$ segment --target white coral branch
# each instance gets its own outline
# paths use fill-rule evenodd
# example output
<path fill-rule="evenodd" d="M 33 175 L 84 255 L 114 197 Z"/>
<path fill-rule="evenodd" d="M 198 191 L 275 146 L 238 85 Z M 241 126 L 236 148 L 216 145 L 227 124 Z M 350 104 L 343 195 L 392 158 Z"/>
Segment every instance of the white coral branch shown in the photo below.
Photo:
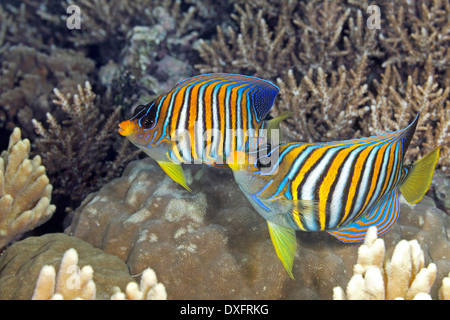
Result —
<path fill-rule="evenodd" d="M 359 248 L 358 255 L 358 261 L 354 268 L 354 276 L 350 279 L 345 292 L 340 286 L 333 289 L 333 299 L 338 300 L 342 300 L 346 299 L 353 300 L 361 299 L 365 300 L 416 299 L 431 299 L 430 292 L 436 277 L 436 264 L 430 263 L 425 269 L 424 264 L 424 254 L 416 240 L 409 241 L 403 240 L 398 243 L 390 260 L 385 262 L 385 249 L 383 240 L 377 238 L 377 234 L 376 227 L 371 227 L 368 231 L 363 245 Z M 444 278 L 440 294 L 440 299 L 450 298 L 450 278 Z"/>
<path fill-rule="evenodd" d="M 45 222 L 52 216 L 56 208 L 54 205 L 50 204 L 51 198 L 52 187 L 45 173 L 45 169 L 41 164 L 41 159 L 38 155 L 31 160 L 29 159 L 30 143 L 28 139 L 21 140 L 21 132 L 19 128 L 15 128 L 10 137 L 9 145 L 7 151 L 3 151 L 0 156 L 0 248 L 4 247 L 15 237 L 23 233 L 32 229 Z"/>

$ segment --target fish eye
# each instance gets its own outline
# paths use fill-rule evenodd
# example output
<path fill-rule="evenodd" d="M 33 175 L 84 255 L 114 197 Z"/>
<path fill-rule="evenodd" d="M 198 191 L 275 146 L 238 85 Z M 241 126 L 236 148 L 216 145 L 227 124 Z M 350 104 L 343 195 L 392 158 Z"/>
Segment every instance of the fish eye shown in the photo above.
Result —
<path fill-rule="evenodd" d="M 151 114 L 147 114 L 147 115 L 143 117 L 140 121 L 142 127 L 146 129 L 151 128 L 153 125 L 155 121 L 154 116 L 153 118 Z"/>

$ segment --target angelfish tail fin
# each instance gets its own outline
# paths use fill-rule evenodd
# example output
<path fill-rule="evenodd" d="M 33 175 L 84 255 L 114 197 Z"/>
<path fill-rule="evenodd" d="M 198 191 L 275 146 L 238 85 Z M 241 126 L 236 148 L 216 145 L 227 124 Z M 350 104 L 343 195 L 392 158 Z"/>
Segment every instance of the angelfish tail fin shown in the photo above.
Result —
<path fill-rule="evenodd" d="M 410 204 L 414 204 L 420 201 L 428 190 L 430 186 L 436 163 L 438 162 L 440 147 L 437 147 L 423 157 L 412 164 L 402 168 L 406 171 L 404 179 L 399 186 L 400 191 L 404 197 Z"/>

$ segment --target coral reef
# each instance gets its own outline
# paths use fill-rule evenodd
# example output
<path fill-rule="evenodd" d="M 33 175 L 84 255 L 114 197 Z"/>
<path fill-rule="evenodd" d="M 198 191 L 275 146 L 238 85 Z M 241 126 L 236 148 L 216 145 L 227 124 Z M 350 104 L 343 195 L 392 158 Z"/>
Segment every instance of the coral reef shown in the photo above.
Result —
<path fill-rule="evenodd" d="M 376 227 L 371 227 L 367 232 L 364 243 L 358 250 L 358 259 L 357 263 L 354 267 L 354 274 L 347 286 L 345 294 L 341 287 L 334 288 L 332 297 L 336 300 L 350 299 L 348 300 L 382 300 L 405 299 L 409 300 L 414 299 L 431 299 L 429 293 L 435 279 L 436 273 L 436 264 L 430 263 L 425 269 L 424 264 L 424 253 L 416 240 L 409 241 L 403 240 L 397 244 L 391 259 L 386 261 L 384 255 L 385 252 L 384 241 L 377 238 Z M 447 293 L 447 289 L 444 285 L 440 290 L 440 297 L 444 297 Z M 444 278 L 443 283 L 448 281 Z"/>
<path fill-rule="evenodd" d="M 80 207 L 73 212 L 73 222 L 66 232 L 124 260 L 134 275 L 140 273 L 150 264 L 166 287 L 168 299 L 330 299 L 333 288 L 337 285 L 344 286 L 349 280 L 357 254 L 357 246 L 340 243 L 325 233 L 297 233 L 298 249 L 293 268 L 295 281 L 290 280 L 273 250 L 265 221 L 256 213 L 237 187 L 229 170 L 199 166 L 185 166 L 184 171 L 193 194 L 179 188 L 150 158 L 130 163 L 123 176 L 108 183 L 98 192 L 88 196 Z M 402 202 L 399 220 L 383 238 L 388 252 L 401 239 L 416 239 L 425 250 L 425 260 L 432 261 L 437 267 L 437 282 L 444 278 L 450 270 L 448 255 L 450 248 L 446 230 L 450 228 L 450 217 L 435 207 L 434 202 L 428 197 L 413 207 Z M 438 297 L 438 289 L 432 288 L 431 297 Z"/>
<path fill-rule="evenodd" d="M 125 281 L 102 276 L 115 268 L 113 264 L 100 267 L 88 260 L 80 247 L 66 245 L 55 254 L 42 257 L 33 271 L 20 267 L 0 279 L 0 297 L 30 299 L 41 267 L 49 263 L 56 269 L 64 252 L 72 247 L 79 253 L 80 265 L 92 265 L 97 299 L 139 299 L 159 293 L 153 271 L 143 271 L 151 265 L 167 288 L 167 298 L 248 299 L 330 299 L 335 285 L 345 288 L 353 272 L 352 258 L 357 259 L 357 246 L 341 244 L 322 233 L 297 233 L 299 250 L 294 262 L 295 283 L 287 277 L 272 248 L 265 221 L 258 216 L 241 193 L 227 170 L 186 166 L 186 174 L 194 192 L 188 193 L 169 180 L 149 159 L 131 164 L 121 178 L 107 182 L 119 176 L 124 165 L 136 157 L 138 152 L 116 133 L 116 124 L 138 104 L 147 103 L 183 79 L 200 73 L 221 72 L 258 76 L 277 83 L 281 89 L 269 116 L 275 117 L 288 110 L 293 115 L 281 124 L 286 140 L 315 142 L 346 139 L 383 133 L 404 127 L 421 111 L 420 121 L 407 155 L 407 161 L 414 161 L 441 144 L 441 156 L 429 195 L 414 208 L 402 202 L 399 220 L 383 238 L 387 258 L 400 240 L 418 240 L 427 264 L 436 266 L 435 284 L 428 293 L 432 298 L 447 297 L 450 280 L 449 244 L 450 102 L 449 0 L 422 1 L 292 0 L 151 0 L 102 0 L 25 0 L 1 2 L 0 7 L 0 112 L 0 149 L 7 149 L 8 135 L 15 136 L 21 152 L 21 164 L 11 167 L 13 153 L 3 152 L 1 158 L 0 203 L 11 202 L 16 209 L 0 206 L 0 248 L 16 237 L 63 231 L 62 218 L 69 232 L 121 258 L 135 275 L 144 272 L 139 286 L 131 280 L 123 265 Z M 81 8 L 81 29 L 68 29 L 69 4 Z M 49 201 L 53 186 L 52 202 L 57 208 L 52 220 L 32 232 L 22 233 L 48 219 L 56 209 Z M 35 158 L 28 160 L 29 141 L 20 139 L 16 127 L 20 127 L 22 136 L 32 141 Z M 45 250 L 26 241 L 24 252 L 40 251 Z M 9 190 L 26 190 L 39 193 L 36 197 L 20 192 L 13 196 Z M 57 275 L 46 266 L 44 275 Z M 0 267 L 0 275 L 13 268 Z M 70 212 L 84 200 L 76 212 Z"/>
<path fill-rule="evenodd" d="M 46 114 L 49 127 L 47 130 L 39 121 L 32 119 L 37 134 L 41 137 L 36 142 L 37 148 L 41 154 L 44 162 L 48 168 L 49 175 L 52 179 L 55 193 L 65 194 L 66 190 L 70 189 L 70 202 L 66 205 L 72 205 L 81 201 L 87 193 L 96 189 L 116 174 L 122 165 L 135 157 L 138 152 L 127 152 L 128 142 L 122 141 L 116 152 L 113 148 L 114 135 L 120 109 L 118 108 L 106 118 L 95 104 L 95 95 L 92 91 L 90 83 L 86 82 L 83 88 L 79 84 L 77 93 L 65 95 L 56 88 L 54 92 L 57 98 L 54 103 L 60 106 L 63 112 L 67 115 L 67 119 L 60 125 L 50 112 Z M 116 157 L 109 156 L 112 152 Z M 108 161 L 108 156 L 114 159 Z"/>
<path fill-rule="evenodd" d="M 288 73 L 286 83 L 279 78 L 277 82 L 280 88 L 280 93 L 276 108 L 272 112 L 273 116 L 278 116 L 287 111 L 295 110 L 294 115 L 283 123 L 284 132 L 286 136 L 297 141 L 313 142 L 322 141 L 333 141 L 336 137 L 355 138 L 361 136 L 357 123 L 359 119 L 363 118 L 369 111 L 367 104 L 369 99 L 365 82 L 367 75 L 366 71 L 367 57 L 363 56 L 356 69 L 347 71 L 345 67 L 341 67 L 336 74 L 327 75 L 323 69 L 319 67 L 316 71 L 311 68 L 298 84 L 291 69 Z"/>
<path fill-rule="evenodd" d="M 21 132 L 19 128 L 15 128 L 9 139 L 9 145 L 7 150 L 2 152 L 0 156 L 0 250 L 4 247 L 17 236 L 38 226 L 50 219 L 56 209 L 54 205 L 50 204 L 52 191 L 52 187 L 45 173 L 45 167 L 41 165 L 41 160 L 40 156 L 35 156 L 32 160 L 28 159 L 30 150 L 30 141 L 27 139 L 21 140 Z"/>

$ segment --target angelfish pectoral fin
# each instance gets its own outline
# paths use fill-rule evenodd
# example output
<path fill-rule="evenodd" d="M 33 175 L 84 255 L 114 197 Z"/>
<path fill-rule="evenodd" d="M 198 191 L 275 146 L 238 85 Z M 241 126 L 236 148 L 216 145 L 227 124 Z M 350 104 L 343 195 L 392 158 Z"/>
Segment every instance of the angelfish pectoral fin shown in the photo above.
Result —
<path fill-rule="evenodd" d="M 286 228 L 275 224 L 268 221 L 268 226 L 270 235 L 276 252 L 278 257 L 291 278 L 294 279 L 292 272 L 293 263 L 297 245 L 296 239 L 295 230 L 290 228 Z"/>
<path fill-rule="evenodd" d="M 167 175 L 176 182 L 178 183 L 191 193 L 192 190 L 187 186 L 184 174 L 181 165 L 176 163 L 163 161 L 158 161 L 158 163 Z"/>
<path fill-rule="evenodd" d="M 270 141 L 272 138 L 272 130 L 278 130 L 279 132 L 279 138 L 281 139 L 283 138 L 282 133 L 280 129 L 280 123 L 286 119 L 292 116 L 293 113 L 288 111 L 289 112 L 284 112 L 278 117 L 272 119 L 268 121 L 267 128 L 267 137 Z"/>

